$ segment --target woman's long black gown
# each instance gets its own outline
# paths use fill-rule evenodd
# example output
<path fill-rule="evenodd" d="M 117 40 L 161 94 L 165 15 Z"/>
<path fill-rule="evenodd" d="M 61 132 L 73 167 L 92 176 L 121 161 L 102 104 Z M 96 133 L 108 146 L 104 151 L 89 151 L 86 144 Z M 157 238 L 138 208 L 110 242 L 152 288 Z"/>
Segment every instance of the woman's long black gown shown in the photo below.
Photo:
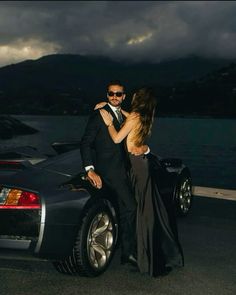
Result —
<path fill-rule="evenodd" d="M 147 273 L 151 276 L 156 276 L 165 274 L 167 270 L 175 267 L 184 265 L 184 260 L 182 248 L 179 242 L 176 220 L 174 210 L 172 204 L 165 204 L 158 190 L 155 172 L 153 168 L 156 157 L 152 154 L 137 156 L 128 153 L 131 166 L 130 169 L 130 178 L 134 189 L 137 202 L 137 260 L 139 269 L 141 273 Z"/>

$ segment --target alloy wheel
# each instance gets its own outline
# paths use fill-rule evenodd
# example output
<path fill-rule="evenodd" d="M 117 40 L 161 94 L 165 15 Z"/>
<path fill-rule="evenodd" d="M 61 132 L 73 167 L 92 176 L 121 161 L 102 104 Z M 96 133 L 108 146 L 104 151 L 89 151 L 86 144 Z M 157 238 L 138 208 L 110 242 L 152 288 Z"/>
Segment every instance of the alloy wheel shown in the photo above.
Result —
<path fill-rule="evenodd" d="M 113 224 L 110 216 L 106 212 L 101 212 L 96 215 L 92 221 L 89 230 L 88 234 L 87 245 L 88 257 L 91 264 L 95 269 L 103 268 L 107 263 L 112 252 L 114 237 Z"/>
<path fill-rule="evenodd" d="M 184 179 L 181 184 L 179 192 L 179 207 L 183 215 L 186 215 L 188 212 L 191 206 L 192 196 L 192 187 L 191 182 L 189 178 L 184 178 Z"/>

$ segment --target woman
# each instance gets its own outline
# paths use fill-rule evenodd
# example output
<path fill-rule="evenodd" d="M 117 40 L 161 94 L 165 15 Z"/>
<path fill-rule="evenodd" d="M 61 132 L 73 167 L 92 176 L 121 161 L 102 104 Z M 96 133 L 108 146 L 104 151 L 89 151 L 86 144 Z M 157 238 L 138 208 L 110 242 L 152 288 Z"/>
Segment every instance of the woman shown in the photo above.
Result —
<path fill-rule="evenodd" d="M 183 265 L 183 252 L 178 240 L 177 228 L 175 220 L 174 211 L 170 208 L 166 208 L 158 191 L 156 180 L 152 169 L 153 163 L 156 159 L 154 155 L 150 154 L 135 155 L 135 151 L 141 149 L 146 146 L 145 143 L 151 131 L 156 103 L 155 98 L 149 88 L 140 88 L 134 95 L 131 104 L 131 114 L 122 111 L 126 119 L 124 124 L 118 133 L 113 124 L 113 117 L 105 109 L 100 109 L 100 113 L 108 129 L 110 135 L 115 144 L 125 140 L 130 163 L 130 169 L 129 173 L 137 202 L 137 261 L 140 272 L 155 276 L 166 274 L 174 267 Z"/>

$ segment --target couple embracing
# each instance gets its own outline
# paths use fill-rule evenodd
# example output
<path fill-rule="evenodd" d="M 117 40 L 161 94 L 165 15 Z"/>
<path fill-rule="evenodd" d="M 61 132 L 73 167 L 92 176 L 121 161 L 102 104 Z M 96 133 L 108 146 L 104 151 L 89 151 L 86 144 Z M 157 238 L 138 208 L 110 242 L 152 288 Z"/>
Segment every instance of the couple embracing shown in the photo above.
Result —
<path fill-rule="evenodd" d="M 129 113 L 121 109 L 121 105 L 125 97 L 125 88 L 119 81 L 113 81 L 107 85 L 107 102 L 98 104 L 97 108 L 90 117 L 81 141 L 81 154 L 84 166 L 90 182 L 100 190 L 104 182 L 116 193 L 119 206 L 121 235 L 121 264 L 130 263 L 138 268 L 141 273 L 146 273 L 154 277 L 168 273 L 172 268 L 183 265 L 183 252 L 178 237 L 176 221 L 173 225 L 174 216 L 169 216 L 158 190 L 157 184 L 152 174 L 151 163 L 154 157 L 146 143 L 151 131 L 156 104 L 156 100 L 151 90 L 145 87 L 141 88 L 134 93 L 131 104 L 131 112 Z M 95 164 L 93 155 L 95 152 Z"/>

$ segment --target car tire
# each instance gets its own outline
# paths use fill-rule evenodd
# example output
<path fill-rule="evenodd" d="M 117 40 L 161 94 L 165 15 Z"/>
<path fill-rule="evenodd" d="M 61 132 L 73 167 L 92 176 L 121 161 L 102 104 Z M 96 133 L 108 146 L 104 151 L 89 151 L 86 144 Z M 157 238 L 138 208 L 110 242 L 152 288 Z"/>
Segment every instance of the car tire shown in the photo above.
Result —
<path fill-rule="evenodd" d="M 175 191 L 175 196 L 174 200 L 175 202 L 176 212 L 178 216 L 182 217 L 186 216 L 189 212 L 192 205 L 193 200 L 192 189 L 192 181 L 190 173 L 187 169 L 186 169 L 181 172 L 181 173 L 178 178 L 178 179 Z"/>
<path fill-rule="evenodd" d="M 85 213 L 80 226 L 71 255 L 62 261 L 54 261 L 53 264 L 57 271 L 66 274 L 77 274 L 81 276 L 94 277 L 103 273 L 108 267 L 113 257 L 117 240 L 118 228 L 116 218 L 114 211 L 107 200 L 96 200 L 92 207 L 89 208 Z"/>

